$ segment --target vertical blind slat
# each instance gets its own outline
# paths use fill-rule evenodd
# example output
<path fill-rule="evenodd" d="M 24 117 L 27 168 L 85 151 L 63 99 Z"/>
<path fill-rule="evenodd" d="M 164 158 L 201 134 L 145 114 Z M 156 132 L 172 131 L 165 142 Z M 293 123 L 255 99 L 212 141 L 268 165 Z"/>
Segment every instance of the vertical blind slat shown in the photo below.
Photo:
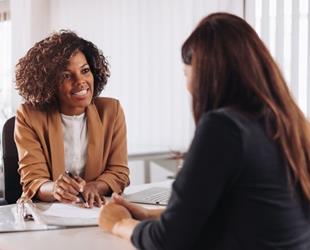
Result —
<path fill-rule="evenodd" d="M 291 40 L 292 38 L 291 47 L 291 75 L 290 84 L 292 92 L 293 93 L 296 100 L 298 100 L 298 96 L 299 78 L 298 74 L 299 60 L 299 0 L 295 0 L 293 1 L 292 2 L 292 27 Z"/>
<path fill-rule="evenodd" d="M 267 45 L 269 45 L 269 33 L 270 25 L 269 8 L 269 0 L 262 0 L 262 10 L 261 27 L 261 34 L 262 38 Z"/>
<path fill-rule="evenodd" d="M 277 0 L 277 4 L 276 23 L 276 47 L 275 45 L 276 51 L 276 59 L 282 71 L 283 70 L 284 54 L 284 1 L 282 0 Z"/>
<path fill-rule="evenodd" d="M 302 111 L 310 116 L 310 4 L 309 0 L 276 0 L 275 41 L 273 39 L 273 33 L 270 33 L 274 21 L 273 16 L 274 2 L 266 0 L 245 0 L 246 12 L 246 19 L 251 24 L 252 20 L 255 20 L 255 28 L 258 33 L 269 49 L 275 48 L 275 57 L 286 79 L 290 89 L 295 99 Z M 305 22 L 305 11 L 307 14 Z M 275 46 L 273 46 L 272 42 L 275 42 Z M 303 40 L 307 38 L 307 42 Z"/>
<path fill-rule="evenodd" d="M 245 11 L 245 17 L 244 17 L 253 28 L 255 28 L 255 19 L 256 21 L 255 13 L 256 9 L 255 8 L 255 1 L 245 1 L 245 7 L 244 5 Z"/>

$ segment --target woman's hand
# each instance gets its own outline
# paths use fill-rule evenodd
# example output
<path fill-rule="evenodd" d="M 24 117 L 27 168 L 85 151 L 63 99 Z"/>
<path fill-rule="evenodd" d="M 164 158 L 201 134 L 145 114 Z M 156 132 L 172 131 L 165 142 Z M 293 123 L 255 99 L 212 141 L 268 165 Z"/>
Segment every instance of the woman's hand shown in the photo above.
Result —
<path fill-rule="evenodd" d="M 143 207 L 133 203 L 131 203 L 125 199 L 121 196 L 116 193 L 113 193 L 112 196 L 112 202 L 124 206 L 131 214 L 133 218 L 138 220 L 151 219 L 155 219 L 159 218 L 164 209 L 147 209 Z"/>
<path fill-rule="evenodd" d="M 67 174 L 63 174 L 58 177 L 58 179 L 54 182 L 52 194 L 55 199 L 61 202 L 68 203 L 75 203 L 80 201 L 78 197 L 77 196 L 79 192 L 83 192 L 85 184 L 85 182 L 82 178 L 78 177 L 70 178 Z"/>
<path fill-rule="evenodd" d="M 98 188 L 98 183 L 95 181 L 91 182 L 88 182 L 84 187 L 83 195 L 89 206 L 91 209 L 94 205 L 98 207 L 105 203 L 105 201 L 103 197 L 101 196 L 102 192 L 101 191 L 99 186 Z"/>
<path fill-rule="evenodd" d="M 113 202 L 109 202 L 105 205 L 103 205 L 100 211 L 99 218 L 99 225 L 104 231 L 112 233 L 113 228 L 116 224 L 117 223 L 125 219 L 129 219 L 132 218 L 129 211 L 124 207 Z"/>

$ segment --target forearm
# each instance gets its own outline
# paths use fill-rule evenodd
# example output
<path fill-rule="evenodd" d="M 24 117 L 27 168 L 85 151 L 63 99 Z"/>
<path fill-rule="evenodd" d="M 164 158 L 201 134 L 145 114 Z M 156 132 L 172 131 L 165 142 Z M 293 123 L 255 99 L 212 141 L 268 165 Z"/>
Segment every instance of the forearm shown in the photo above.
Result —
<path fill-rule="evenodd" d="M 56 200 L 53 194 L 54 186 L 54 182 L 50 181 L 43 183 L 38 190 L 36 196 L 39 200 L 49 202 L 55 201 Z"/>
<path fill-rule="evenodd" d="M 112 233 L 118 236 L 128 240 L 130 241 L 132 235 L 135 228 L 140 221 L 132 219 L 123 219 L 115 224 L 112 230 Z"/>
<path fill-rule="evenodd" d="M 162 214 L 165 209 L 164 208 L 160 208 L 158 209 L 148 209 L 148 214 L 146 219 L 159 219 L 160 215 Z"/>

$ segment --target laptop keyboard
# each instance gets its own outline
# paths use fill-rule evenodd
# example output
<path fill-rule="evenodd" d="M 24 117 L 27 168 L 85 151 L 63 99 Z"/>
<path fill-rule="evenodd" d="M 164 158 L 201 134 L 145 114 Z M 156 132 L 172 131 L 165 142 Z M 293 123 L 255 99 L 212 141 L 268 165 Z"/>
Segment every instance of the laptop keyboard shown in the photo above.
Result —
<path fill-rule="evenodd" d="M 142 191 L 128 195 L 125 196 L 129 201 L 134 202 L 140 203 L 151 204 L 167 205 L 169 198 L 171 194 L 171 189 L 169 188 L 157 187 L 153 187 Z"/>

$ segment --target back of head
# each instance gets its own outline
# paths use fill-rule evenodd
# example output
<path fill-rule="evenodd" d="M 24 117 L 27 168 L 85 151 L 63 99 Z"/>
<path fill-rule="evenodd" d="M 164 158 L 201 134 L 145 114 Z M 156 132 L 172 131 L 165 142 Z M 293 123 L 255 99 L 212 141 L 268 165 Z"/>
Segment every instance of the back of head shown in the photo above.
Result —
<path fill-rule="evenodd" d="M 217 13 L 208 16 L 202 20 L 184 44 L 182 50 L 184 62 L 193 65 L 193 82 L 194 114 L 196 119 L 200 116 L 202 112 L 225 106 L 232 106 L 245 111 L 258 113 L 262 113 L 266 102 L 262 99 L 273 99 L 280 91 L 285 93 L 286 96 L 290 96 L 289 92 L 278 68 L 263 43 L 259 38 L 255 31 L 242 19 L 236 16 L 225 13 Z"/>
<path fill-rule="evenodd" d="M 266 131 L 279 145 L 294 177 L 299 182 L 306 197 L 310 200 L 310 170 L 309 166 L 310 150 L 310 138 L 309 125 L 303 114 L 294 101 L 279 69 L 269 52 L 257 34 L 246 21 L 234 15 L 226 13 L 214 13 L 204 18 L 184 43 L 182 49 L 182 56 L 184 63 L 192 66 L 192 82 L 193 108 L 194 118 L 197 123 L 203 112 L 228 106 L 257 117 L 264 122 Z"/>

